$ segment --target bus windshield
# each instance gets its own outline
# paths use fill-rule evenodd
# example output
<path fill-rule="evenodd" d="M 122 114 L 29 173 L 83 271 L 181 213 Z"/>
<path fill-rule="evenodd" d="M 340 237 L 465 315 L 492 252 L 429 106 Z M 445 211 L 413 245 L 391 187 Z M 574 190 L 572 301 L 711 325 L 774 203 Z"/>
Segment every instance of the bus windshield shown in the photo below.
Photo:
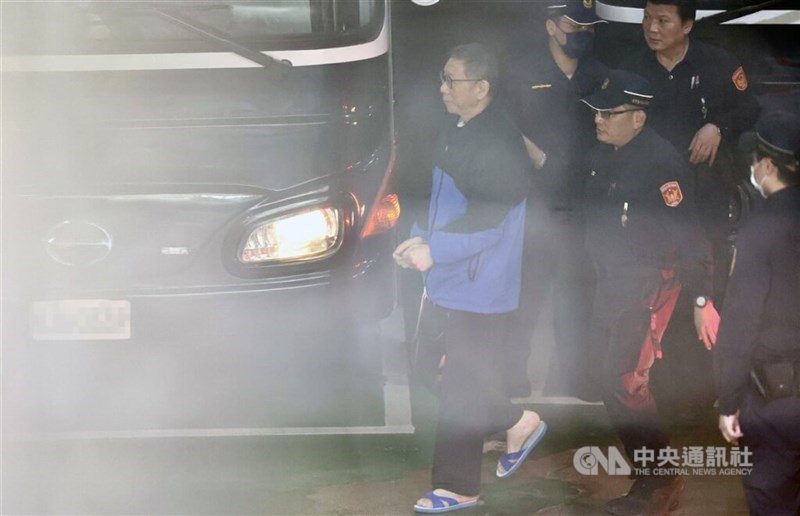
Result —
<path fill-rule="evenodd" d="M 381 28 L 383 21 L 383 4 L 374 0 L 342 0 L 331 2 L 317 0 L 167 1 L 104 1 L 16 2 L 3 6 L 2 29 L 3 54 L 8 55 L 60 55 L 128 53 L 198 52 L 218 50 L 218 40 L 230 41 L 257 50 L 294 50 L 328 48 L 361 43 L 373 39 Z"/>

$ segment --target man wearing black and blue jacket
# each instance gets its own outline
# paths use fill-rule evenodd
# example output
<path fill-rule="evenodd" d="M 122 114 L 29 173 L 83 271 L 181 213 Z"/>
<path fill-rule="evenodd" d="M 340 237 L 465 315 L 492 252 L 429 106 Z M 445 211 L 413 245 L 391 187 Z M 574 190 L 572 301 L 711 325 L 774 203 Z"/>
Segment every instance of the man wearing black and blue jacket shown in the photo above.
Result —
<path fill-rule="evenodd" d="M 546 425 L 535 412 L 522 410 L 509 402 L 497 377 L 504 362 L 503 337 L 508 315 L 518 308 L 526 201 L 530 177 L 530 162 L 519 131 L 501 107 L 492 102 L 492 87 L 497 83 L 497 58 L 481 44 L 456 46 L 442 71 L 440 92 L 448 112 L 457 116 L 448 118 L 435 147 L 431 198 L 427 218 L 414 226 L 411 238 L 400 244 L 393 255 L 400 266 L 420 270 L 424 275 L 427 300 L 425 310 L 442 322 L 443 336 L 438 347 L 431 349 L 432 342 L 420 341 L 420 353 L 441 375 L 439 386 L 440 406 L 433 461 L 432 490 L 419 499 L 414 507 L 417 512 L 432 513 L 445 512 L 477 505 L 479 497 L 483 440 L 489 434 L 507 430 L 507 451 L 498 464 L 497 475 L 502 478 L 515 472 L 546 432 Z"/>

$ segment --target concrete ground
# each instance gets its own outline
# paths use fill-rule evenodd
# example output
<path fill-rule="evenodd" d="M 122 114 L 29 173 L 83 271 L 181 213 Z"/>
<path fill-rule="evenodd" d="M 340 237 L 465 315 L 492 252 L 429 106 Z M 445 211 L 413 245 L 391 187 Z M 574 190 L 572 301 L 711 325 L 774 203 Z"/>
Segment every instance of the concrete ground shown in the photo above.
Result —
<path fill-rule="evenodd" d="M 583 445 L 604 443 L 612 446 L 616 442 L 599 406 L 575 405 L 529 405 L 541 413 L 551 424 L 551 431 L 524 467 L 510 479 L 497 479 L 494 474 L 497 457 L 502 449 L 502 442 L 488 441 L 484 459 L 482 503 L 478 508 L 459 511 L 463 514 L 510 515 L 538 514 L 545 515 L 581 515 L 604 514 L 604 502 L 625 493 L 633 482 L 622 476 L 582 476 L 573 466 L 573 455 L 576 448 Z M 307 496 L 317 504 L 316 509 L 325 514 L 408 514 L 415 498 L 429 489 L 430 474 L 428 468 L 408 468 L 403 474 L 390 479 L 372 479 L 319 487 Z M 681 507 L 672 514 L 697 515 L 726 515 L 747 514 L 740 478 L 736 477 L 711 477 L 687 476 Z M 720 445 L 713 426 L 691 430 L 675 429 L 673 447 L 693 445 Z M 421 453 L 430 446 L 429 440 L 418 436 L 419 448 L 414 448 Z"/>
<path fill-rule="evenodd" d="M 232 514 L 307 515 L 388 515 L 412 513 L 413 501 L 429 489 L 434 403 L 421 397 L 416 434 L 113 439 L 4 442 L 2 514 Z M 490 515 L 579 515 L 602 514 L 604 502 L 625 492 L 632 482 L 624 476 L 582 476 L 573 466 L 573 451 L 589 444 L 604 448 L 617 443 L 600 404 L 523 404 L 540 412 L 550 426 L 550 432 L 521 469 L 510 479 L 496 479 L 494 470 L 503 442 L 488 440 L 485 451 L 481 505 L 459 513 Z M 687 476 L 682 506 L 672 514 L 705 516 L 747 514 L 740 478 L 728 476 Z M 696 428 L 671 428 L 672 446 L 722 446 L 712 418 Z"/>

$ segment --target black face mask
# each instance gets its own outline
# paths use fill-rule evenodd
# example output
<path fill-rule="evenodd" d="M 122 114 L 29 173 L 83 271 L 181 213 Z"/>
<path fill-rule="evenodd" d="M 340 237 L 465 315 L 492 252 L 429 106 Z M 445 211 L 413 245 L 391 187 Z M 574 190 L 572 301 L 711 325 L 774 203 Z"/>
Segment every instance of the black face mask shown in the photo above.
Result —
<path fill-rule="evenodd" d="M 591 48 L 594 38 L 594 32 L 588 31 L 580 31 L 576 32 L 564 32 L 566 38 L 566 42 L 562 47 L 565 54 L 569 57 L 575 59 L 579 59 L 585 56 Z"/>

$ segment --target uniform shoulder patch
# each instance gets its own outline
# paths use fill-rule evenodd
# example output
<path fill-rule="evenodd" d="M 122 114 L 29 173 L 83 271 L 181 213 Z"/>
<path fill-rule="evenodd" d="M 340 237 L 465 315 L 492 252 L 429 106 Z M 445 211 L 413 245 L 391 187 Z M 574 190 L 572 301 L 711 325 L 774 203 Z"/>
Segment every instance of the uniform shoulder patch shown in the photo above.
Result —
<path fill-rule="evenodd" d="M 670 181 L 660 186 L 660 190 L 665 204 L 669 207 L 676 207 L 683 201 L 683 195 L 679 183 L 676 181 Z"/>
<path fill-rule="evenodd" d="M 732 81 L 737 89 L 741 91 L 745 91 L 748 87 L 748 81 L 745 73 L 742 67 L 740 65 L 732 75 Z"/>

